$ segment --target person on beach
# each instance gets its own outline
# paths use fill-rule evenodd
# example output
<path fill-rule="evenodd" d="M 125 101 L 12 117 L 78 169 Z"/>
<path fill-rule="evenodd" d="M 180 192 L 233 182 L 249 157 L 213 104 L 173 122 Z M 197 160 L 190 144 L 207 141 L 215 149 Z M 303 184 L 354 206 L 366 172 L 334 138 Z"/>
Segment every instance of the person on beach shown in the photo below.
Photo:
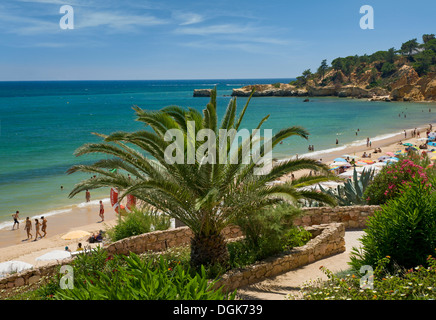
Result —
<path fill-rule="evenodd" d="M 19 228 L 19 220 L 18 222 L 19 215 L 19 211 L 16 211 L 16 213 L 12 215 L 12 216 L 14 220 L 14 222 L 12 230 L 14 230 L 15 225 L 17 224 L 17 231 Z"/>
<path fill-rule="evenodd" d="M 86 202 L 90 202 L 90 193 L 87 189 L 86 192 Z"/>
<path fill-rule="evenodd" d="M 104 207 L 101 199 L 100 202 L 100 210 L 99 215 L 101 218 L 103 222 L 104 220 Z"/>
<path fill-rule="evenodd" d="M 338 145 L 338 139 L 336 137 L 336 145 Z"/>
<path fill-rule="evenodd" d="M 42 237 L 39 231 L 40 229 L 41 224 L 40 223 L 37 218 L 36 220 L 35 218 L 35 239 L 32 241 L 37 241 L 38 234 L 39 235 L 41 239 Z"/>
<path fill-rule="evenodd" d="M 42 223 L 41 231 L 45 233 L 44 234 L 42 237 L 45 237 L 46 235 L 47 221 L 44 217 L 44 216 L 41 217 Z"/>
<path fill-rule="evenodd" d="M 78 243 L 78 247 L 77 247 L 76 251 L 83 251 L 82 244 L 83 243 Z"/>
<path fill-rule="evenodd" d="M 27 233 L 27 240 L 31 239 L 33 237 L 31 233 L 31 227 L 32 229 L 31 221 L 28 216 L 27 218 L 26 216 L 26 220 L 25 229 Z"/>

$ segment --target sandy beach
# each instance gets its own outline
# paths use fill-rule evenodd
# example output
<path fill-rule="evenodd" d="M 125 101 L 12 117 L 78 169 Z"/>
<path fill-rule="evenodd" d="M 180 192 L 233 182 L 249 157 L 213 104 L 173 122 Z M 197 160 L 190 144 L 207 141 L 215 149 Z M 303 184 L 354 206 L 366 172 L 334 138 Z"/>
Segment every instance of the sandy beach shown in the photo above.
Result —
<path fill-rule="evenodd" d="M 24 227 L 24 221 L 25 217 L 20 217 L 20 226 L 18 230 L 12 230 L 9 228 L 0 230 L 0 262 L 15 260 L 23 261 L 32 264 L 37 267 L 50 262 L 36 261 L 35 258 L 47 252 L 55 249 L 64 250 L 65 246 L 71 247 L 72 252 L 76 250 L 78 242 L 88 245 L 85 238 L 66 241 L 61 238 L 65 233 L 75 230 L 83 230 L 92 233 L 101 230 L 106 230 L 117 223 L 117 215 L 106 200 L 105 205 L 105 222 L 100 222 L 98 201 L 93 204 L 81 207 L 77 206 L 73 208 L 70 212 L 62 213 L 47 217 L 47 236 L 36 241 L 28 240 Z M 331 163 L 335 158 L 340 157 L 346 154 L 361 156 L 363 152 L 372 153 L 375 148 L 382 148 L 382 153 L 372 154 L 372 159 L 375 160 L 388 152 L 392 152 L 405 149 L 399 142 L 403 143 L 408 142 L 418 146 L 423 141 L 417 141 L 418 137 L 412 138 L 411 133 L 412 129 L 409 128 L 406 132 L 407 138 L 404 137 L 404 133 L 400 133 L 383 140 L 373 141 L 370 148 L 364 145 L 350 147 L 336 152 L 314 156 L 309 153 L 305 155 L 320 160 L 325 163 Z M 427 124 L 418 128 L 421 133 L 421 138 L 425 136 L 425 132 L 429 125 Z M 282 180 L 286 179 L 290 179 L 290 177 L 283 177 Z M 32 232 L 35 233 L 34 226 Z"/>
<path fill-rule="evenodd" d="M 47 235 L 43 238 L 33 242 L 34 238 L 27 240 L 27 235 L 24 229 L 24 219 L 19 218 L 20 224 L 19 229 L 11 230 L 11 228 L 0 230 L 0 262 L 17 260 L 33 264 L 36 268 L 53 261 L 37 261 L 34 259 L 52 250 L 64 250 L 67 245 L 71 251 L 75 251 L 79 242 L 84 246 L 89 244 L 86 237 L 70 240 L 65 240 L 60 237 L 71 231 L 78 230 L 82 230 L 91 233 L 98 233 L 99 230 L 105 230 L 117 223 L 117 218 L 116 214 L 109 204 L 105 204 L 105 219 L 102 223 L 99 214 L 99 205 L 98 204 L 80 208 L 73 208 L 73 210 L 67 213 L 62 213 L 47 217 Z M 31 233 L 35 236 L 34 224 Z M 92 248 L 99 244 L 91 244 Z"/>

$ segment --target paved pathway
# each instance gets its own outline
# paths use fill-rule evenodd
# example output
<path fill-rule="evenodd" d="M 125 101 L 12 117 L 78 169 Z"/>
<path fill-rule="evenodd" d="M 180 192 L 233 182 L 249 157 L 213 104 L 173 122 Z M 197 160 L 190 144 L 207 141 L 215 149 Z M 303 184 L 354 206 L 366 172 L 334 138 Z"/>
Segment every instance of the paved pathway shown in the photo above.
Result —
<path fill-rule="evenodd" d="M 334 273 L 349 269 L 348 261 L 352 247 L 360 247 L 360 243 L 358 239 L 365 233 L 360 230 L 354 231 L 346 231 L 345 238 L 346 251 L 342 253 L 317 261 L 297 269 L 288 272 L 245 287 L 238 290 L 238 294 L 242 299 L 249 300 L 284 300 L 288 294 L 297 295 L 301 286 L 308 280 L 320 278 L 326 280 L 327 278 L 324 273 L 320 270 L 320 266 L 324 266 Z"/>

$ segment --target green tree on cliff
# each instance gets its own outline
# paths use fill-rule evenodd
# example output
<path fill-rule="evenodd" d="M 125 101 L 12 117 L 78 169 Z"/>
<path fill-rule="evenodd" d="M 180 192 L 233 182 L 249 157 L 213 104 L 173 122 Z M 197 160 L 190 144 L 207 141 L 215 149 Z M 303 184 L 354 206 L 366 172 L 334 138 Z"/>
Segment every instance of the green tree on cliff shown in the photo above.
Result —
<path fill-rule="evenodd" d="M 402 44 L 400 51 L 403 54 L 408 56 L 409 58 L 410 59 L 413 53 L 416 52 L 419 47 L 419 45 L 416 38 L 411 40 L 410 40 Z"/>
<path fill-rule="evenodd" d="M 435 34 L 424 34 L 422 37 L 424 44 L 425 44 L 430 41 L 435 39 Z"/>
<path fill-rule="evenodd" d="M 323 60 L 322 61 L 320 66 L 317 71 L 317 72 L 319 75 L 321 79 L 323 79 L 325 74 L 328 69 L 328 67 L 327 60 L 325 59 Z"/>

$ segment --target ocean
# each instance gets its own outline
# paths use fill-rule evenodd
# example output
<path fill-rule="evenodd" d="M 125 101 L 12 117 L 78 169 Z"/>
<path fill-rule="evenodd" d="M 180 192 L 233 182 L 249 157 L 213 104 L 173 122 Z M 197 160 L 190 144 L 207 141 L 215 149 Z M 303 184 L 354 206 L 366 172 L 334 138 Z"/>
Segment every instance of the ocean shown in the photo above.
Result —
<path fill-rule="evenodd" d="M 239 79 L 231 80 L 213 79 L 208 80 L 110 81 L 56 81 L 0 82 L 0 228 L 11 226 L 11 216 L 16 210 L 20 210 L 20 218 L 54 214 L 71 211 L 74 206 L 85 206 L 85 195 L 80 194 L 72 199 L 68 199 L 68 194 L 75 184 L 89 176 L 81 173 L 67 175 L 66 170 L 76 163 L 92 163 L 102 155 L 76 157 L 72 154 L 81 144 L 100 141 L 92 132 L 107 134 L 116 131 L 135 131 L 143 128 L 142 124 L 136 121 L 132 106 L 137 105 L 143 109 L 157 110 L 170 104 L 203 110 L 210 98 L 193 97 L 193 89 L 217 87 L 218 114 L 221 118 L 231 98 L 232 89 L 251 84 L 283 82 L 288 82 L 292 79 Z M 436 104 L 419 103 L 383 102 L 369 102 L 364 100 L 328 97 L 310 98 L 310 102 L 304 102 L 302 97 L 257 97 L 252 99 L 242 126 L 250 130 L 255 128 L 260 120 L 267 114 L 271 115 L 262 128 L 277 131 L 282 128 L 296 125 L 304 127 L 310 134 L 309 140 L 291 137 L 274 149 L 273 157 L 279 159 L 307 153 L 309 145 L 314 145 L 315 151 L 310 154 L 322 157 L 323 153 L 351 145 L 365 144 L 368 136 L 372 141 L 388 137 L 405 129 L 421 126 L 436 121 Z M 99 199 L 109 199 L 109 189 L 91 191 L 93 203 Z M 247 99 L 240 97 L 238 101 L 238 110 L 242 109 Z"/>

